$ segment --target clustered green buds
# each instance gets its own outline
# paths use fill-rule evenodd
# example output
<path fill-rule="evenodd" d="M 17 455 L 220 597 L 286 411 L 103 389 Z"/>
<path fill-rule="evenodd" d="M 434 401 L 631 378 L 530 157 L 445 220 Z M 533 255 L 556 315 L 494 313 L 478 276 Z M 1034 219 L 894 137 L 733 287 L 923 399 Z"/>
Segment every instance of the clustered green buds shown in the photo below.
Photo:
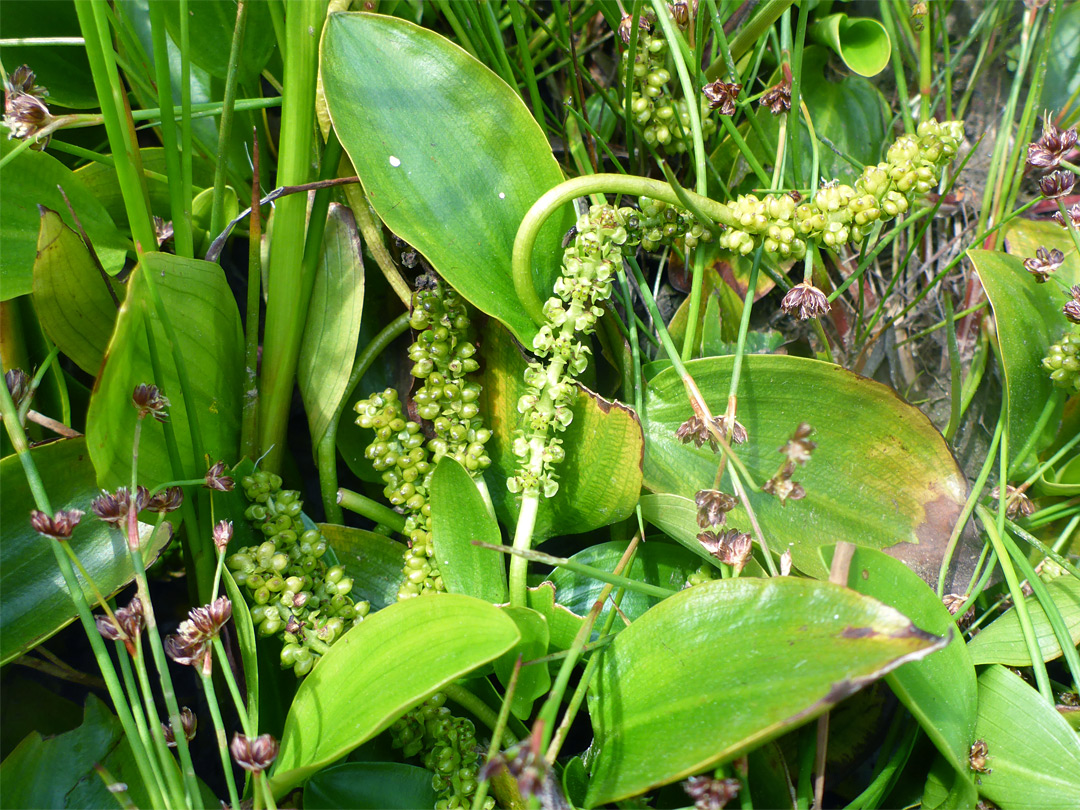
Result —
<path fill-rule="evenodd" d="M 283 490 L 281 477 L 260 470 L 241 482 L 250 505 L 244 516 L 267 537 L 263 543 L 246 547 L 227 558 L 226 562 L 237 584 L 243 587 L 252 603 L 251 616 L 260 637 L 280 636 L 284 642 L 280 661 L 284 668 L 292 668 L 298 678 L 309 672 L 323 653 L 350 627 L 364 618 L 370 610 L 369 602 L 354 602 L 350 595 L 353 583 L 340 566 L 328 567 L 323 559 L 328 544 L 318 529 L 304 529 L 301 517 L 303 504 L 296 490 Z"/>
<path fill-rule="evenodd" d="M 654 35 L 643 28 L 639 31 L 634 61 L 631 93 L 631 113 L 636 123 L 643 127 L 642 136 L 648 144 L 665 146 L 669 152 L 678 153 L 686 151 L 690 142 L 691 123 L 687 99 L 674 99 L 668 84 L 673 76 L 667 66 L 667 43 L 661 34 Z M 706 114 L 708 103 L 705 99 L 694 99 L 699 108 L 703 136 L 707 137 L 716 131 L 716 121 Z M 629 50 L 623 50 L 621 76 L 625 77 Z"/>
<path fill-rule="evenodd" d="M 963 137 L 962 122 L 929 120 L 920 123 L 916 135 L 901 135 L 889 149 L 885 161 L 866 167 L 854 186 L 832 183 L 821 188 L 810 202 L 800 204 L 789 194 L 764 196 L 742 195 L 728 205 L 732 218 L 720 235 L 718 242 L 724 248 L 746 256 L 762 243 L 767 252 L 795 259 L 805 256 L 808 241 L 815 240 L 834 250 L 849 243 L 860 244 L 876 221 L 887 221 L 906 213 L 915 196 L 928 192 L 938 184 L 943 168 L 956 154 Z"/>
<path fill-rule="evenodd" d="M 1042 362 L 1055 386 L 1062 388 L 1071 393 L 1080 392 L 1080 329 L 1075 328 L 1065 333 L 1059 342 L 1050 346 L 1048 354 Z"/>
<path fill-rule="evenodd" d="M 454 717 L 445 704 L 446 697 L 441 693 L 436 693 L 422 704 L 401 717 L 389 727 L 393 747 L 401 750 L 406 758 L 419 758 L 427 769 L 434 773 L 432 784 L 439 797 L 435 807 L 440 810 L 470 807 L 478 785 L 477 778 L 482 750 L 478 745 L 475 728 L 470 719 Z M 495 805 L 493 797 L 486 797 L 483 810 L 493 810 Z"/>

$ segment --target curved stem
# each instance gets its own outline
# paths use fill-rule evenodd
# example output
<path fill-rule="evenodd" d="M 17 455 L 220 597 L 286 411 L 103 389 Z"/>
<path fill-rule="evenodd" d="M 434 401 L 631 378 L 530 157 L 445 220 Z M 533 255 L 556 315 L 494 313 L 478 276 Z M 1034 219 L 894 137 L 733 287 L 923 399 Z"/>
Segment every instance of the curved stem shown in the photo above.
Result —
<path fill-rule="evenodd" d="M 384 505 L 355 492 L 345 489 L 338 489 L 337 494 L 337 502 L 344 508 L 354 512 L 386 526 L 399 533 L 404 533 L 405 525 L 405 518 Z"/>
<path fill-rule="evenodd" d="M 523 496 L 514 537 L 513 548 L 523 552 L 531 549 L 532 535 L 535 525 L 539 502 L 539 492 L 532 492 Z M 510 561 L 509 578 L 510 606 L 523 607 L 527 605 L 527 570 L 528 560 L 524 557 L 514 555 Z"/>

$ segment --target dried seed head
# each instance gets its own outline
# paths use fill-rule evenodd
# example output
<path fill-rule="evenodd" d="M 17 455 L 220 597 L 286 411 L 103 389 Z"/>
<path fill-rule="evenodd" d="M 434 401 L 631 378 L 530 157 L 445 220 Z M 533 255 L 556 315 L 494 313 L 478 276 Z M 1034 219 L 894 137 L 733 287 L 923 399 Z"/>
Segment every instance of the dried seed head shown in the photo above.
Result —
<path fill-rule="evenodd" d="M 791 314 L 797 313 L 801 321 L 816 317 L 830 311 L 830 305 L 824 293 L 807 282 L 801 282 L 790 289 L 782 300 L 781 307 L 786 313 Z"/>
<path fill-rule="evenodd" d="M 161 393 L 157 386 L 149 384 L 141 383 L 136 386 L 132 395 L 132 401 L 138 412 L 138 420 L 150 415 L 160 422 L 164 422 L 167 418 L 167 409 L 170 404 L 169 400 Z"/>
<path fill-rule="evenodd" d="M 721 562 L 734 567 L 736 571 L 740 572 L 751 555 L 752 549 L 752 541 L 749 534 L 739 532 L 736 528 L 719 533 L 711 531 L 699 533 L 696 538 L 708 552 Z"/>
<path fill-rule="evenodd" d="M 125 608 L 118 609 L 115 614 L 121 630 L 129 640 L 134 640 L 140 636 L 145 626 L 145 617 L 144 608 L 141 601 L 138 597 L 134 597 Z"/>
<path fill-rule="evenodd" d="M 766 106 L 775 116 L 791 109 L 791 93 L 792 77 L 789 65 L 785 63 L 782 66 L 782 78 L 777 84 L 768 89 L 760 99 L 759 104 Z"/>
<path fill-rule="evenodd" d="M 799 500 L 805 497 L 806 493 L 801 484 L 790 480 L 794 470 L 794 465 L 789 462 L 775 476 L 767 481 L 763 486 L 764 491 L 777 497 L 782 505 L 786 505 L 786 499 Z"/>
<path fill-rule="evenodd" d="M 1058 269 L 1064 260 L 1064 254 L 1058 249 L 1049 250 L 1045 247 L 1038 247 L 1035 258 L 1028 258 L 1023 261 L 1024 266 L 1035 278 L 1036 282 L 1043 283 L 1047 281 L 1052 273 Z"/>
<path fill-rule="evenodd" d="M 37 137 L 41 131 L 54 120 L 46 104 L 36 95 L 9 88 L 6 93 L 3 124 L 9 131 L 9 139 L 24 139 Z M 31 148 L 40 151 L 48 145 L 49 137 L 37 142 Z"/>
<path fill-rule="evenodd" d="M 815 442 L 808 440 L 814 429 L 807 423 L 801 423 L 792 436 L 784 446 L 778 449 L 778 452 L 785 454 L 790 462 L 801 465 L 806 463 L 817 446 Z"/>
<path fill-rule="evenodd" d="M 197 666 L 202 666 L 204 672 L 209 673 L 211 669 L 211 647 L 209 641 L 199 641 L 175 634 L 167 636 L 164 640 L 164 648 L 167 655 L 175 662 L 182 665 Z"/>
<path fill-rule="evenodd" d="M 1023 517 L 1030 516 L 1035 510 L 1035 505 L 1025 493 L 1024 489 L 1010 485 L 1006 485 L 1006 515 L 1011 519 L 1015 519 L 1018 514 Z M 990 495 L 996 500 L 1000 500 L 1000 487 L 994 487 Z"/>
<path fill-rule="evenodd" d="M 5 382 L 14 403 L 16 409 L 21 408 L 26 399 L 32 395 L 31 385 L 33 380 L 21 369 L 15 368 L 5 372 Z"/>
<path fill-rule="evenodd" d="M 695 414 L 678 428 L 676 432 L 676 437 L 685 444 L 693 441 L 696 447 L 700 447 L 707 442 L 715 453 L 719 449 L 719 443 L 710 428 L 726 437 L 729 423 L 727 416 L 713 417 L 709 426 L 704 419 Z M 740 444 L 747 440 L 747 431 L 739 422 L 735 421 L 731 424 L 731 443 Z"/>
<path fill-rule="evenodd" d="M 193 608 L 188 614 L 188 619 L 181 623 L 178 629 L 178 634 L 182 637 L 195 642 L 207 642 L 218 637 L 222 628 L 232 615 L 232 607 L 231 602 L 227 597 L 222 596 L 205 606 Z"/>
<path fill-rule="evenodd" d="M 1041 178 L 1039 182 L 1040 191 L 1047 198 L 1058 198 L 1067 195 L 1073 187 L 1076 179 L 1072 172 L 1064 171 L 1056 171 Z"/>
<path fill-rule="evenodd" d="M 738 498 L 716 490 L 703 490 L 696 493 L 695 500 L 698 509 L 697 514 L 698 526 L 704 529 L 715 526 L 722 526 L 726 521 L 726 513 L 732 510 L 739 502 Z"/>
<path fill-rule="evenodd" d="M 205 479 L 205 486 L 210 489 L 220 491 L 230 491 L 235 487 L 234 480 L 229 476 L 225 475 L 225 461 L 219 461 L 208 470 Z"/>
<path fill-rule="evenodd" d="M 183 733 L 187 741 L 192 741 L 195 736 L 197 728 L 197 719 L 195 714 L 187 707 L 182 707 L 180 714 L 180 721 Z M 175 733 L 171 719 L 170 722 L 161 724 L 165 739 L 168 747 L 176 747 Z"/>
<path fill-rule="evenodd" d="M 730 116 L 735 113 L 737 98 L 743 86 L 739 83 L 728 83 L 718 79 L 702 88 L 703 93 L 708 101 L 711 110 L 718 110 L 721 115 Z"/>
<path fill-rule="evenodd" d="M 722 810 L 727 803 L 738 796 L 741 785 L 740 780 L 736 778 L 727 778 L 719 779 L 707 776 L 696 776 L 688 778 L 683 784 L 684 791 L 694 800 L 695 810 Z"/>
<path fill-rule="evenodd" d="M 230 745 L 230 750 L 234 760 L 242 769 L 255 773 L 262 772 L 269 768 L 278 754 L 279 744 L 270 734 L 264 734 L 257 737 L 252 740 L 242 734 L 236 733 Z"/>
<path fill-rule="evenodd" d="M 1032 167 L 1045 170 L 1056 168 L 1077 143 L 1077 130 L 1073 128 L 1063 132 L 1054 125 L 1047 116 L 1045 120 L 1043 135 L 1038 141 L 1028 144 L 1028 154 L 1027 161 Z"/>
<path fill-rule="evenodd" d="M 42 86 L 36 84 L 36 75 L 28 66 L 24 64 L 14 70 L 8 78 L 8 85 L 10 89 L 16 92 L 34 96 L 38 98 L 44 98 L 49 96 L 48 90 Z"/>
<path fill-rule="evenodd" d="M 152 511 L 163 514 L 175 511 L 180 508 L 183 502 L 183 491 L 181 487 L 177 486 L 172 486 L 160 491 L 154 495 L 148 500 L 146 508 Z"/>
<path fill-rule="evenodd" d="M 1073 323 L 1080 323 L 1080 285 L 1074 285 L 1070 291 L 1072 299 L 1063 306 L 1063 313 L 1068 320 Z"/>
<path fill-rule="evenodd" d="M 227 547 L 233 536 L 233 525 L 232 521 L 223 521 L 218 522 L 215 526 L 213 532 L 213 539 L 215 546 L 219 553 L 223 552 Z"/>
<path fill-rule="evenodd" d="M 691 17 L 691 3 L 684 0 L 667 4 L 668 8 L 673 20 L 679 28 L 685 30 L 689 24 Z M 697 2 L 693 2 L 693 9 L 696 13 Z"/>
<path fill-rule="evenodd" d="M 76 509 L 58 511 L 51 517 L 38 510 L 32 510 L 30 520 L 32 528 L 41 535 L 55 540 L 64 541 L 69 539 L 74 529 L 80 522 L 84 515 L 83 511 Z"/>
<path fill-rule="evenodd" d="M 633 19 L 632 15 L 624 15 L 621 20 L 617 30 L 619 35 L 623 42 L 629 45 L 632 33 Z M 638 19 L 639 37 L 642 32 L 647 34 L 653 29 L 651 25 L 643 13 Z"/>
<path fill-rule="evenodd" d="M 1069 227 L 1069 222 L 1075 228 L 1080 229 L 1080 202 L 1067 209 L 1068 219 L 1068 223 L 1060 211 L 1053 214 L 1052 219 L 1063 227 Z"/>
<path fill-rule="evenodd" d="M 295 615 L 290 615 L 289 619 L 285 627 L 285 632 L 302 639 L 303 636 L 303 630 L 304 626 L 298 620 Z"/>
<path fill-rule="evenodd" d="M 127 487 L 119 487 L 114 494 L 104 491 L 91 502 L 91 512 L 101 520 L 118 527 L 122 527 L 127 518 L 131 500 Z M 147 508 L 149 501 L 149 491 L 140 484 L 137 488 L 134 505 L 136 513 L 140 512 Z"/>

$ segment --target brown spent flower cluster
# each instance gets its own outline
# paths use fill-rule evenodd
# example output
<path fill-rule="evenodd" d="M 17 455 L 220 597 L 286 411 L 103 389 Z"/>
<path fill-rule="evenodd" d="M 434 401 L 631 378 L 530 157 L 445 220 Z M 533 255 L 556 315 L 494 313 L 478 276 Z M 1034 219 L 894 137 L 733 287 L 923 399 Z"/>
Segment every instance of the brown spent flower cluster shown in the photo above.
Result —
<path fill-rule="evenodd" d="M 35 73 L 27 65 L 22 65 L 10 75 L 5 83 L 5 113 L 2 124 L 9 130 L 9 139 L 25 139 L 35 137 L 54 120 L 47 106 L 41 99 L 48 96 L 48 90 L 36 84 Z M 45 149 L 49 141 L 48 137 L 34 143 L 30 148 L 39 151 Z"/>
<path fill-rule="evenodd" d="M 225 474 L 226 468 L 224 461 L 217 461 L 208 471 L 205 477 L 205 487 L 213 490 L 226 492 L 234 489 L 235 485 L 233 478 Z"/>
<path fill-rule="evenodd" d="M 188 614 L 188 619 L 180 624 L 177 634 L 167 636 L 164 643 L 167 655 L 178 664 L 196 666 L 201 665 L 205 676 L 212 672 L 212 641 L 218 637 L 222 629 L 232 615 L 232 606 L 228 597 L 222 596 L 208 605 L 192 609 Z"/>
<path fill-rule="evenodd" d="M 242 769 L 257 774 L 267 770 L 276 758 L 279 750 L 279 744 L 271 734 L 264 734 L 251 739 L 241 733 L 236 733 L 230 745 L 230 749 L 233 759 Z"/>
<path fill-rule="evenodd" d="M 1056 249 L 1049 250 L 1045 247 L 1039 247 L 1034 258 L 1025 259 L 1023 263 L 1025 268 L 1034 276 L 1037 283 L 1045 283 L 1053 272 L 1057 270 L 1064 261 L 1063 251 Z"/>
<path fill-rule="evenodd" d="M 1063 313 L 1068 320 L 1073 323 L 1080 324 L 1080 285 L 1075 285 L 1070 289 L 1071 300 L 1064 305 L 1063 309 Z"/>
<path fill-rule="evenodd" d="M 697 514 L 697 520 L 699 527 L 704 529 L 721 526 L 726 522 L 726 513 L 732 510 L 740 502 L 737 497 L 724 493 L 718 490 L 703 490 L 696 493 L 695 502 L 698 509 Z"/>
<path fill-rule="evenodd" d="M 136 655 L 135 641 L 140 637 L 145 624 L 145 616 L 142 602 L 138 597 L 134 597 L 126 607 L 115 610 L 116 624 L 108 615 L 99 615 L 94 617 L 99 633 L 108 640 L 117 641 L 123 641 L 130 656 Z"/>
<path fill-rule="evenodd" d="M 1060 211 L 1053 214 L 1052 219 L 1063 227 L 1069 227 L 1069 222 L 1075 228 L 1080 229 L 1080 202 L 1067 209 L 1068 222 Z"/>
<path fill-rule="evenodd" d="M 1042 177 L 1039 182 L 1040 191 L 1047 199 L 1054 199 L 1062 197 L 1068 194 L 1072 189 L 1076 181 L 1075 175 L 1071 172 L 1067 171 L 1056 171 Z"/>
<path fill-rule="evenodd" d="M 676 436 L 682 443 L 686 444 L 692 441 L 699 448 L 708 443 L 714 452 L 719 451 L 719 443 L 709 426 L 722 435 L 727 436 L 729 424 L 727 416 L 712 417 L 711 425 L 695 413 L 677 429 Z M 746 441 L 748 437 L 745 427 L 735 420 L 731 426 L 731 443 L 740 444 Z"/>
<path fill-rule="evenodd" d="M 147 503 L 146 508 L 152 511 L 163 514 L 175 511 L 180 508 L 183 502 L 183 491 L 181 487 L 177 486 L 171 486 L 154 494 Z"/>
<path fill-rule="evenodd" d="M 35 531 L 43 536 L 60 541 L 65 541 L 70 538 L 75 527 L 81 522 L 84 512 L 76 509 L 58 511 L 51 517 L 39 510 L 32 510 L 30 517 L 31 526 Z"/>
<path fill-rule="evenodd" d="M 633 16 L 628 14 L 623 16 L 618 27 L 618 34 L 625 44 L 629 45 L 631 38 L 633 22 Z M 653 27 L 644 13 L 639 15 L 638 20 L 638 24 L 639 32 L 650 33 Z"/>
<path fill-rule="evenodd" d="M 126 522 L 129 509 L 132 505 L 132 498 L 127 487 L 119 487 L 114 494 L 104 491 L 91 502 L 91 512 L 101 520 L 118 528 L 122 528 Z M 148 508 L 150 501 L 149 492 L 145 487 L 138 485 L 134 499 L 134 505 L 136 514 Z"/>
<path fill-rule="evenodd" d="M 785 295 L 781 303 L 781 307 L 784 312 L 790 314 L 798 314 L 800 321 L 818 317 L 829 312 L 830 306 L 826 295 L 811 284 L 804 281 L 791 288 Z"/>
<path fill-rule="evenodd" d="M 759 104 L 767 107 L 775 115 L 791 110 L 791 94 L 792 76 L 789 64 L 785 63 L 782 66 L 782 79 L 765 92 L 760 99 Z"/>
<path fill-rule="evenodd" d="M 791 480 L 797 468 L 807 462 L 817 445 L 808 438 L 814 429 L 807 423 L 800 423 L 792 436 L 778 451 L 788 457 L 777 473 L 763 485 L 763 490 L 778 497 L 783 506 L 788 499 L 798 500 L 806 496 L 805 490 L 800 483 Z"/>
<path fill-rule="evenodd" d="M 719 533 L 711 531 L 706 531 L 698 534 L 697 539 L 708 552 L 722 563 L 732 566 L 736 573 L 740 572 L 752 555 L 752 540 L 749 534 L 741 532 L 737 529 L 731 529 Z"/>
<path fill-rule="evenodd" d="M 694 801 L 695 810 L 722 810 L 728 802 L 736 798 L 740 792 L 741 784 L 739 779 L 730 777 L 721 779 L 703 775 L 690 777 L 683 785 L 684 790 Z"/>
<path fill-rule="evenodd" d="M 1017 487 L 1007 484 L 1005 489 L 1006 505 L 1006 514 L 1010 519 L 1014 519 L 1019 515 L 1026 518 L 1035 512 L 1035 505 L 1026 494 L 1025 488 Z M 993 488 L 991 495 L 993 499 L 1001 501 L 1000 486 Z"/>
<path fill-rule="evenodd" d="M 1027 163 L 1034 168 L 1046 171 L 1057 168 L 1060 163 L 1077 144 L 1077 129 L 1073 128 L 1062 132 L 1051 121 L 1046 113 L 1042 137 L 1037 141 L 1028 144 L 1028 152 Z"/>
<path fill-rule="evenodd" d="M 140 420 L 150 415 L 159 422 L 165 422 L 168 416 L 167 409 L 171 404 L 168 398 L 164 396 L 156 385 L 140 383 L 133 389 L 132 400 L 134 405 L 138 412 L 138 419 Z"/>
<path fill-rule="evenodd" d="M 5 373 L 5 383 L 11 396 L 16 409 L 21 408 L 26 399 L 33 395 L 32 385 L 32 381 L 29 376 L 20 368 L 13 368 Z"/>
<path fill-rule="evenodd" d="M 190 742 L 194 739 L 197 728 L 197 719 L 194 713 L 187 707 L 182 707 L 180 714 L 180 723 L 185 739 Z M 168 747 L 177 747 L 175 732 L 171 719 L 170 722 L 161 724 L 165 740 Z"/>
<path fill-rule="evenodd" d="M 736 112 L 736 102 L 743 84 L 725 82 L 719 79 L 701 88 L 703 93 L 708 101 L 710 110 L 717 110 L 721 115 L 730 116 Z"/>

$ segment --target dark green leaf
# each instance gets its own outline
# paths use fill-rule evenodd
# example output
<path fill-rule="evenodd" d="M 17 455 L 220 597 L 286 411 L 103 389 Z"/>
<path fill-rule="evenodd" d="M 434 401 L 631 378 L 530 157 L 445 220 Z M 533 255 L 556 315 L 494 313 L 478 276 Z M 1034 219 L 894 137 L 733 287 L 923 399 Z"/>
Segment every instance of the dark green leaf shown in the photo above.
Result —
<path fill-rule="evenodd" d="M 431 482 L 430 493 L 432 528 L 432 541 L 439 570 L 449 592 L 469 595 L 494 604 L 507 602 L 508 598 L 506 567 L 502 554 L 473 544 L 473 540 L 495 545 L 502 545 L 500 529 L 494 517 L 490 515 L 475 482 L 458 462 L 447 455 L 439 461 Z"/>
<path fill-rule="evenodd" d="M 130 397 L 137 383 L 154 383 L 170 398 L 169 419 L 175 429 L 182 463 L 188 478 L 203 476 L 206 467 L 196 467 L 185 409 L 195 407 L 206 452 L 213 462 L 222 458 L 230 463 L 237 460 L 241 404 L 243 338 L 237 306 L 220 265 L 159 253 L 148 253 L 131 276 L 103 370 L 97 382 L 87 417 L 87 444 L 102 487 L 109 488 L 130 483 L 134 426 L 137 414 Z M 149 419 L 142 429 L 139 456 L 139 482 L 150 486 L 174 479 L 161 426 Z M 193 402 L 184 402 L 167 337 L 152 305 L 143 268 L 151 274 L 173 325 L 192 386 Z M 145 323 L 149 317 L 165 379 L 155 379 L 150 362 Z"/>
<path fill-rule="evenodd" d="M 433 773 L 423 768 L 396 762 L 347 762 L 323 769 L 312 777 L 304 787 L 304 810 L 412 810 L 434 806 L 438 798 L 432 786 Z"/>
<path fill-rule="evenodd" d="M 554 585 L 546 581 L 535 587 L 529 588 L 527 592 L 528 607 L 544 616 L 548 624 L 550 640 L 549 645 L 552 651 L 561 651 L 569 649 L 584 622 L 584 617 L 573 613 L 565 607 L 556 603 L 555 598 L 556 594 Z"/>
<path fill-rule="evenodd" d="M 300 686 L 290 708 L 271 781 L 275 795 L 281 795 L 332 762 L 388 727 L 392 721 L 451 681 L 498 657 L 516 644 L 521 637 L 513 621 L 499 609 L 487 603 L 461 595 L 441 594 L 398 602 L 370 616 L 338 640 Z"/>
<path fill-rule="evenodd" d="M 28 64 L 35 73 L 37 83 L 49 91 L 47 104 L 76 109 L 89 109 L 99 106 L 85 48 L 71 45 L 35 45 L 13 46 L 7 45 L 0 49 L 0 60 L 9 73 L 22 64 Z M 58 1 L 50 2 L 48 14 L 43 14 L 41 4 L 35 0 L 5 0 L 3 8 L 3 38 L 68 37 L 82 36 L 73 2 Z"/>
<path fill-rule="evenodd" d="M 540 612 L 527 608 L 504 607 L 504 611 L 516 623 L 522 639 L 515 647 L 494 662 L 495 673 L 504 687 L 509 684 L 516 661 L 520 657 L 523 663 L 542 657 L 548 653 L 550 635 L 546 618 Z M 547 664 L 535 664 L 521 668 L 511 705 L 512 715 L 526 721 L 532 712 L 533 702 L 548 691 L 551 685 L 550 673 Z"/>
<path fill-rule="evenodd" d="M 335 128 L 374 208 L 393 232 L 419 250 L 443 278 L 475 306 L 505 323 L 522 342 L 530 341 L 537 329 L 518 301 L 510 273 L 512 245 L 520 222 L 535 200 L 563 179 L 545 136 L 516 93 L 487 68 L 441 36 L 400 19 L 357 13 L 338 13 L 328 17 L 322 44 L 321 70 L 328 107 Z M 562 236 L 572 223 L 569 206 L 565 218 L 552 217 L 542 232 L 532 259 L 539 298 L 547 298 L 558 270 Z"/>
<path fill-rule="evenodd" d="M 4 504 L 0 521 L 0 591 L 0 664 L 5 664 L 52 636 L 76 617 L 76 611 L 48 541 L 30 527 L 29 515 L 35 504 L 18 457 L 13 455 L 0 460 L 0 483 Z M 112 595 L 133 579 L 125 536 L 89 515 L 89 503 L 99 493 L 84 438 L 60 440 L 34 448 L 30 452 L 48 490 L 53 510 L 78 508 L 87 513 L 69 540 L 72 548 L 103 594 Z M 143 551 L 147 564 L 157 557 L 172 535 L 167 524 L 150 539 L 152 527 L 141 523 Z M 92 606 L 95 599 L 87 584 L 83 592 Z"/>
<path fill-rule="evenodd" d="M 997 663 L 1018 667 L 1031 667 L 1031 661 L 1014 607 L 1006 613 L 984 628 L 968 643 L 967 648 L 975 664 Z M 1080 644 L 1080 581 L 1066 574 L 1047 583 L 1046 587 L 1058 609 L 1074 643 Z M 1032 595 L 1025 600 L 1044 661 L 1053 660 L 1062 656 L 1061 647 L 1039 600 Z"/>
<path fill-rule="evenodd" d="M 622 632 L 608 648 L 589 692 L 595 756 L 586 807 L 612 802 L 685 777 L 732 758 L 824 712 L 849 695 L 906 662 L 921 658 L 943 647 L 946 641 L 920 630 L 896 610 L 838 585 L 780 576 L 772 579 L 719 579 L 683 591 L 661 602 Z"/>
<path fill-rule="evenodd" d="M 373 610 L 379 610 L 397 601 L 399 589 L 404 579 L 403 569 L 406 546 L 386 536 L 369 531 L 332 524 L 323 523 L 318 526 L 354 583 L 352 594 L 355 600 L 368 600 Z"/>
<path fill-rule="evenodd" d="M 228 73 L 228 63 L 237 15 L 237 3 L 233 0 L 200 0 L 196 3 L 187 4 L 188 11 L 189 40 L 193 46 L 190 50 L 190 60 L 216 78 L 225 79 Z M 268 4 L 261 2 L 247 3 L 248 13 L 238 67 L 238 81 L 245 83 L 257 78 L 273 52 L 276 42 Z M 174 0 L 167 0 L 164 4 L 166 12 L 166 27 L 174 43 L 180 42 L 180 4 Z"/>

